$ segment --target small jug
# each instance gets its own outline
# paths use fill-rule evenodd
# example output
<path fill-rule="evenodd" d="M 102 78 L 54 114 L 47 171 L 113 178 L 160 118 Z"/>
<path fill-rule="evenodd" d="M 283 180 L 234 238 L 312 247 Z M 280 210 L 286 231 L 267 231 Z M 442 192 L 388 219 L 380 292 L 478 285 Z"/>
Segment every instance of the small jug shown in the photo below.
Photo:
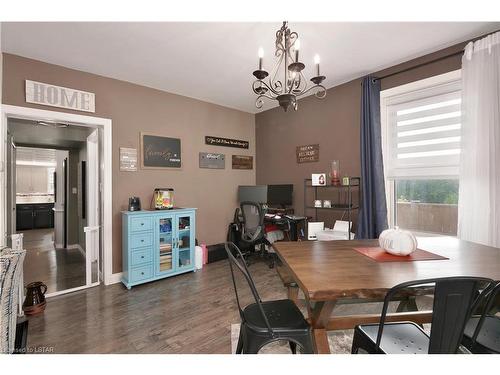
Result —
<path fill-rule="evenodd" d="M 47 286 L 42 282 L 39 281 L 30 283 L 26 287 L 26 296 L 23 305 L 23 309 L 26 315 L 32 315 L 40 313 L 44 311 L 46 305 L 45 294 L 47 290 Z"/>

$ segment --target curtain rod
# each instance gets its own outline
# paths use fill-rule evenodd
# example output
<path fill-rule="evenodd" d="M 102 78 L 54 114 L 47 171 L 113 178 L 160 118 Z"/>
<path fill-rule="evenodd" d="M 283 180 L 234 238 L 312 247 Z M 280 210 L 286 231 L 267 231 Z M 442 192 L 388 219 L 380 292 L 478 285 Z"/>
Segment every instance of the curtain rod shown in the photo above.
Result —
<path fill-rule="evenodd" d="M 444 60 L 451 57 L 459 55 L 464 53 L 463 49 L 458 51 L 432 60 L 415 65 L 380 77 L 374 77 L 373 81 L 381 80 L 399 74 L 431 64 L 440 61 Z M 496 30 L 488 33 L 478 37 L 465 42 L 465 43 L 474 42 L 479 40 L 487 36 L 495 33 L 500 31 L 500 29 Z"/>
<path fill-rule="evenodd" d="M 447 59 L 451 57 L 459 55 L 464 53 L 463 49 L 458 51 L 450 54 L 425 62 L 397 71 L 380 77 L 376 77 L 373 79 L 374 81 L 381 80 L 387 78 L 412 70 L 440 61 Z"/>

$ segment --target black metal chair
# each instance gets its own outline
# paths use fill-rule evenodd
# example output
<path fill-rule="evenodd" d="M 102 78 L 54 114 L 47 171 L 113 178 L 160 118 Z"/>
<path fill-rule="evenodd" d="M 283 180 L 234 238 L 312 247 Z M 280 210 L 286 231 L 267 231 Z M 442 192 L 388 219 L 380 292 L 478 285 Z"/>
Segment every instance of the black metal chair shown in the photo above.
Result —
<path fill-rule="evenodd" d="M 352 353 L 357 354 L 360 348 L 371 354 L 432 354 L 436 353 L 451 354 L 456 353 L 461 341 L 466 323 L 470 316 L 476 298 L 482 298 L 484 291 L 493 283 L 491 279 L 471 277 L 449 277 L 414 281 L 403 283 L 391 288 L 385 296 L 380 322 L 376 324 L 359 325 L 355 327 L 352 349 Z M 385 322 L 389 303 L 395 295 L 403 293 L 411 293 L 410 289 L 434 283 L 434 298 L 430 336 L 418 325 L 412 322 L 395 322 L 389 323 Z M 477 297 L 478 290 L 484 290 Z"/>
<path fill-rule="evenodd" d="M 483 299 L 484 305 L 482 309 L 482 314 L 478 316 L 472 316 L 467 323 L 464 332 L 462 343 L 468 350 L 475 354 L 500 354 L 500 316 L 494 315 L 500 309 L 500 281 Z"/>
<path fill-rule="evenodd" d="M 310 326 L 297 306 L 290 299 L 262 302 L 246 264 L 241 257 L 236 258 L 233 254 L 241 254 L 240 250 L 234 243 L 226 242 L 225 247 L 228 257 L 238 307 L 241 319 L 240 332 L 237 347 L 236 354 L 256 354 L 265 345 L 278 340 L 288 341 L 292 352 L 295 354 L 297 345 L 302 349 L 302 353 L 313 353 L 313 344 Z M 242 309 L 238 292 L 233 265 L 241 272 L 249 287 L 255 301 Z"/>
<path fill-rule="evenodd" d="M 267 239 L 265 235 L 265 228 L 264 224 L 265 212 L 260 204 L 256 202 L 245 201 L 240 203 L 240 207 L 243 219 L 241 235 L 241 240 L 254 247 L 260 245 L 260 253 L 263 258 L 266 254 L 269 258 L 269 267 L 273 269 L 275 262 L 275 255 L 267 252 L 265 246 L 272 246 Z"/>

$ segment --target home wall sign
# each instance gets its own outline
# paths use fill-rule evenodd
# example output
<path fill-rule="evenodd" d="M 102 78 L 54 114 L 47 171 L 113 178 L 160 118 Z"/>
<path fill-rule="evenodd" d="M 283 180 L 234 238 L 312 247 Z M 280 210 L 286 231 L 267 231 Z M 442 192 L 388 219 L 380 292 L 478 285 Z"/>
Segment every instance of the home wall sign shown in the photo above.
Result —
<path fill-rule="evenodd" d="M 34 81 L 26 80 L 25 82 L 26 102 L 31 103 L 69 109 L 95 113 L 95 94 L 88 92 Z"/>
<path fill-rule="evenodd" d="M 181 141 L 177 138 L 172 138 L 144 133 L 141 133 L 141 167 L 144 169 L 169 168 L 181 168 Z"/>
<path fill-rule="evenodd" d="M 249 147 L 249 143 L 248 141 L 232 139 L 212 136 L 205 136 L 205 144 L 209 145 L 218 146 L 232 147 L 237 148 L 248 149 Z"/>
<path fill-rule="evenodd" d="M 200 152 L 199 155 L 199 168 L 216 169 L 225 169 L 225 155 L 220 153 L 214 153 Z"/>
<path fill-rule="evenodd" d="M 137 149 L 135 148 L 130 148 L 120 147 L 120 171 L 137 171 Z"/>
<path fill-rule="evenodd" d="M 237 155 L 232 155 L 232 169 L 249 170 L 253 169 L 253 156 Z"/>
<path fill-rule="evenodd" d="M 314 145 L 309 145 L 297 146 L 296 149 L 296 153 L 297 163 L 300 163 L 315 162 L 319 161 L 319 144 L 312 144 Z"/>

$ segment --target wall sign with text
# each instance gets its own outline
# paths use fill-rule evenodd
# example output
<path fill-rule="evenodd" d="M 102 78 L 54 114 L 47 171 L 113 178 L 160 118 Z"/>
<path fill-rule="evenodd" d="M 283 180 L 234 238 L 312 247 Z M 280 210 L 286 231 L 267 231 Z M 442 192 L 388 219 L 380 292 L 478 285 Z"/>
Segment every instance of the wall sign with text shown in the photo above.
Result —
<path fill-rule="evenodd" d="M 181 140 L 177 138 L 172 138 L 161 136 L 141 133 L 141 150 L 142 162 L 141 164 L 143 169 L 168 168 L 181 168 Z"/>
<path fill-rule="evenodd" d="M 313 145 L 309 145 L 297 146 L 296 149 L 296 153 L 297 163 L 300 163 L 315 162 L 319 161 L 319 144 L 315 144 Z"/>
<path fill-rule="evenodd" d="M 216 169 L 225 169 L 225 155 L 220 153 L 214 153 L 200 152 L 199 155 L 199 168 Z"/>
<path fill-rule="evenodd" d="M 237 155 L 232 155 L 232 169 L 249 170 L 253 169 L 253 156 Z"/>
<path fill-rule="evenodd" d="M 249 147 L 249 143 L 248 141 L 232 139 L 219 137 L 209 136 L 205 136 L 205 144 L 209 145 L 218 146 L 232 147 L 237 148 L 248 149 Z"/>
<path fill-rule="evenodd" d="M 31 103 L 69 109 L 88 112 L 95 112 L 95 94 L 93 93 L 73 89 L 29 80 L 25 80 L 26 102 Z"/>

